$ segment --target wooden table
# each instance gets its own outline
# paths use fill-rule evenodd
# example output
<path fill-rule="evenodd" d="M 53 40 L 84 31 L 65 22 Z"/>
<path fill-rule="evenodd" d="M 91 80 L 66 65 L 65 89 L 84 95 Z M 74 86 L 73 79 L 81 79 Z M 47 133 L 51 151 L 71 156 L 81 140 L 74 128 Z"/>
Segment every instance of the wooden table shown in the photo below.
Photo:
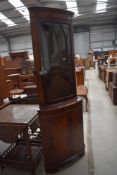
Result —
<path fill-rule="evenodd" d="M 9 143 L 10 145 L 6 151 L 1 154 L 1 161 L 3 164 L 9 164 L 15 166 L 20 166 L 31 170 L 34 175 L 35 173 L 35 169 L 40 159 L 40 149 L 41 149 L 38 144 L 31 144 L 31 142 L 29 136 L 29 127 L 33 129 L 31 130 L 34 130 L 39 126 L 37 110 L 39 109 L 38 105 L 16 105 L 11 104 L 0 110 L 0 140 L 1 140 L 6 143 Z"/>

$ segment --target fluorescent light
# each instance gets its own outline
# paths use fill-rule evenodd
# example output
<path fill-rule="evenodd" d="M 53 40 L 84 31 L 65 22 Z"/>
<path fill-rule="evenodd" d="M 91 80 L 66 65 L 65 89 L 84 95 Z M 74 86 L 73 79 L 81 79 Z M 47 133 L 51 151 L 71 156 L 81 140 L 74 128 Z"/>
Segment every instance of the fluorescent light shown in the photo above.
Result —
<path fill-rule="evenodd" d="M 16 8 L 24 6 L 24 4 L 19 0 L 7 0 Z"/>
<path fill-rule="evenodd" d="M 27 8 L 25 7 L 20 7 L 22 8 L 17 8 L 18 11 L 29 21 L 30 20 L 29 17 L 29 13 Z"/>
<path fill-rule="evenodd" d="M 0 12 L 0 18 L 1 22 L 3 22 L 8 25 L 8 27 L 17 25 L 11 20 L 4 15 Z"/>
<path fill-rule="evenodd" d="M 101 13 L 106 12 L 106 8 L 107 4 L 107 2 L 106 4 L 107 0 L 100 0 L 102 1 L 98 0 L 97 2 L 96 11 L 95 13 Z"/>
<path fill-rule="evenodd" d="M 76 16 L 77 15 L 78 16 L 79 15 L 78 10 L 77 4 L 76 1 L 72 1 L 74 2 L 66 2 L 67 8 L 67 10 L 69 10 L 75 13 L 73 14 Z"/>
<path fill-rule="evenodd" d="M 96 9 L 96 13 L 99 13 L 106 12 L 106 4 L 97 4 Z"/>
<path fill-rule="evenodd" d="M 21 13 L 24 17 L 25 18 L 29 21 L 30 20 L 29 15 L 29 13 L 27 7 L 25 6 L 24 5 L 20 0 L 8 0 L 16 9 L 17 10 Z"/>
<path fill-rule="evenodd" d="M 66 2 L 67 8 L 72 8 L 77 7 L 77 3 L 75 1 L 73 2 Z"/>

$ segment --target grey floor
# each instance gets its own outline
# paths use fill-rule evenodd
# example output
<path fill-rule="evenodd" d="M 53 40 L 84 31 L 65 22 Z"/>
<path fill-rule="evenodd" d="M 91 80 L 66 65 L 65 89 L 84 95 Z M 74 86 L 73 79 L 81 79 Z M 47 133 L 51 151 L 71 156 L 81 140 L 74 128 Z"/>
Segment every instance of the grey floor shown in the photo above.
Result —
<path fill-rule="evenodd" d="M 117 107 L 112 105 L 112 103 L 110 99 L 103 83 L 98 78 L 96 70 L 87 70 L 86 75 L 86 82 L 85 82 L 88 87 L 89 108 L 88 112 L 85 112 L 85 104 L 84 107 L 84 137 L 86 149 L 85 150 L 85 156 L 73 164 L 66 168 L 60 170 L 59 172 L 55 173 L 55 175 L 117 175 Z M 18 169 L 10 168 L 5 168 L 5 170 L 1 171 L 0 169 L 0 175 L 11 175 L 9 174 L 16 175 L 14 174 L 21 175 L 28 175 L 32 173 Z M 44 168 L 43 159 L 42 159 L 36 170 L 36 174 L 42 175 L 46 175 Z"/>

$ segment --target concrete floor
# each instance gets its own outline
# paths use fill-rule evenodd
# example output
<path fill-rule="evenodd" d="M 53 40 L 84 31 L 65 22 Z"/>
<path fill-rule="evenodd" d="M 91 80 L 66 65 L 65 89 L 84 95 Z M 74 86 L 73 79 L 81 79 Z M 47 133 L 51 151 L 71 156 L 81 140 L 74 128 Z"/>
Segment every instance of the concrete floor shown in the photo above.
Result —
<path fill-rule="evenodd" d="M 87 70 L 86 75 L 86 84 L 88 87 L 89 109 L 86 113 L 84 108 L 84 136 L 86 149 L 85 152 L 85 156 L 73 164 L 66 168 L 60 170 L 59 172 L 55 173 L 55 175 L 117 175 L 117 135 L 116 137 L 117 129 L 117 107 L 112 105 L 112 103 L 104 86 L 103 82 L 100 81 L 97 75 L 97 74 L 96 70 Z M 10 168 L 5 168 L 4 172 L 0 170 L 0 175 L 11 175 L 9 174 L 16 175 L 29 175 L 32 173 L 18 169 Z M 36 170 L 36 174 L 42 175 L 46 175 L 44 168 L 43 160 L 42 159 Z M 47 174 L 50 175 L 52 174 Z"/>

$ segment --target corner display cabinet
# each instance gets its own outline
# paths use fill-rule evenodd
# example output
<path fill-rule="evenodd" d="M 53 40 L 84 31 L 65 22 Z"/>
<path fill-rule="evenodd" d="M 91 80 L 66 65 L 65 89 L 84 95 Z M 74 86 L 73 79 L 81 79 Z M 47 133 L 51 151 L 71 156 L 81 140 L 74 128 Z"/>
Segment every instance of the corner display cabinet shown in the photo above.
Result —
<path fill-rule="evenodd" d="M 42 137 L 43 151 L 45 166 L 47 172 L 53 172 L 57 170 L 63 164 L 70 160 L 71 160 L 84 154 L 84 146 L 83 123 L 82 99 L 76 95 L 75 71 L 74 64 L 74 55 L 73 40 L 72 23 L 72 19 L 73 13 L 69 11 L 51 8 L 41 7 L 32 7 L 29 8 L 31 23 L 31 28 L 33 45 L 33 49 L 35 65 L 35 72 L 37 80 L 38 93 L 40 109 L 39 112 L 39 117 L 41 133 Z"/>

